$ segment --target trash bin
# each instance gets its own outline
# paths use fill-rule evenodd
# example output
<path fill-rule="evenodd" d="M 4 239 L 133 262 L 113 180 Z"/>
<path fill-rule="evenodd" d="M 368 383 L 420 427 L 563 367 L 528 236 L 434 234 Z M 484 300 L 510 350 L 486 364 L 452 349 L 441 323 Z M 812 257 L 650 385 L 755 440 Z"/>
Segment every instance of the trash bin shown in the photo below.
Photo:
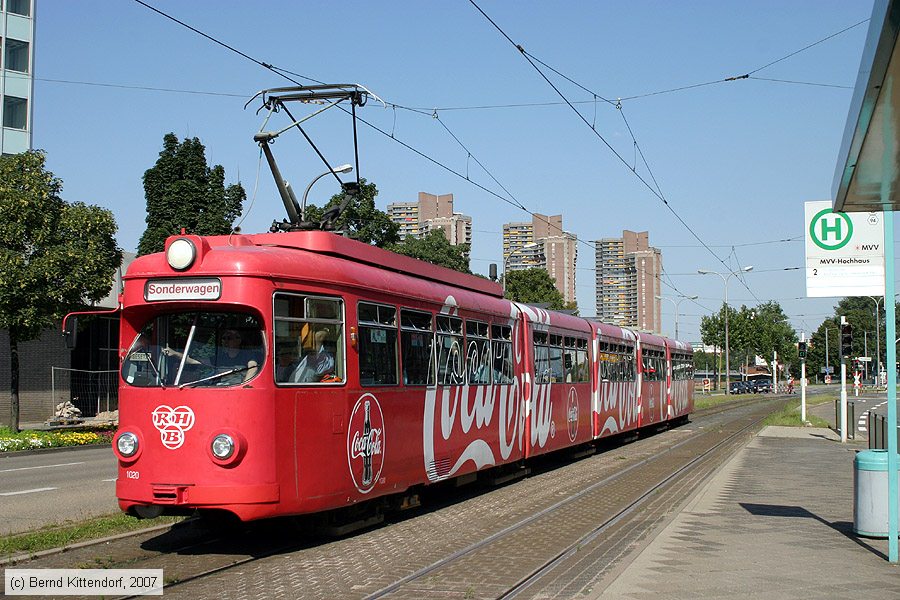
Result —
<path fill-rule="evenodd" d="M 877 538 L 887 538 L 889 526 L 888 521 L 888 454 L 886 450 L 876 450 L 861 451 L 857 453 L 854 462 L 854 519 L 853 532 L 859 535 Z"/>

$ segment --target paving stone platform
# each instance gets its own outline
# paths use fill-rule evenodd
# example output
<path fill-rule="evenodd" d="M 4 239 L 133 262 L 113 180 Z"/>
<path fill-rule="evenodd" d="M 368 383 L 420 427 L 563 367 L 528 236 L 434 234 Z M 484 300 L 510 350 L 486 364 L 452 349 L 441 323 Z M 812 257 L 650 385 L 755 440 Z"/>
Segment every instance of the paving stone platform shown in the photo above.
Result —
<path fill-rule="evenodd" d="M 853 535 L 853 461 L 856 451 L 866 446 L 859 444 L 841 444 L 833 431 L 827 429 L 768 427 L 722 467 L 677 516 L 664 527 L 597 597 L 638 599 L 727 598 L 731 599 L 900 598 L 900 567 L 887 561 L 888 540 L 863 538 Z"/>

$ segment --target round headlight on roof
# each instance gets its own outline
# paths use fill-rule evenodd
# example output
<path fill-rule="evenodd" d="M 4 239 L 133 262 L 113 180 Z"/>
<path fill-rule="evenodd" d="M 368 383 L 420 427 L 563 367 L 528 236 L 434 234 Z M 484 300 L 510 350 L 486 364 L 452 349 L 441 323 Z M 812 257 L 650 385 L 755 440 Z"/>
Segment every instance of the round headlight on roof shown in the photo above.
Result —
<path fill-rule="evenodd" d="M 172 242 L 166 252 L 167 263 L 174 269 L 180 271 L 189 268 L 193 263 L 196 257 L 196 247 L 190 240 L 183 238 L 179 238 Z"/>

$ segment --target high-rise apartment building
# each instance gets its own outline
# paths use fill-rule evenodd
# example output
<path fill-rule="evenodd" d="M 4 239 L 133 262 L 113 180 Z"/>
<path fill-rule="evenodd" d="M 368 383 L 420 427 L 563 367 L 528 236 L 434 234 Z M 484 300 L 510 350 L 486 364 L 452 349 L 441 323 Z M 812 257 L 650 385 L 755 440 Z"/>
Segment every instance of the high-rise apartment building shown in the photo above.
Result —
<path fill-rule="evenodd" d="M 661 303 L 655 298 L 661 294 L 662 259 L 660 250 L 649 246 L 649 232 L 636 232 L 624 230 L 622 238 L 605 238 L 595 242 L 596 254 L 596 315 L 602 321 L 652 332 L 661 332 Z"/>
<path fill-rule="evenodd" d="M 435 229 L 442 229 L 451 245 L 471 244 L 472 234 L 472 217 L 453 212 L 453 194 L 436 195 L 423 192 L 419 192 L 417 202 L 408 202 L 392 203 L 387 206 L 387 213 L 393 222 L 397 223 L 400 227 L 400 235 L 402 240 L 408 236 L 419 237 Z"/>
<path fill-rule="evenodd" d="M 4 154 L 16 154 L 29 150 L 32 146 L 33 79 L 34 53 L 34 0 L 0 0 L 0 123 L 0 151 Z"/>
<path fill-rule="evenodd" d="M 503 225 L 503 255 L 505 270 L 509 271 L 533 268 L 545 268 L 566 302 L 575 302 L 575 267 L 577 256 L 577 239 L 574 235 L 563 230 L 561 215 L 550 216 L 535 214 L 531 222 L 521 222 L 507 223 Z"/>

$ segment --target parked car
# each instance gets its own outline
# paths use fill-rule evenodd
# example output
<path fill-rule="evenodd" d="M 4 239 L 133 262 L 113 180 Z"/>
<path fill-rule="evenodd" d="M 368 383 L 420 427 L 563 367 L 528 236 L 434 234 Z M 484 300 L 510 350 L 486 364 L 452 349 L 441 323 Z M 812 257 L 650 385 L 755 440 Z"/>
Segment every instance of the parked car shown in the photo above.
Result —
<path fill-rule="evenodd" d="M 771 380 L 767 379 L 760 379 L 754 381 L 754 393 L 772 393 L 772 384 Z"/>
<path fill-rule="evenodd" d="M 729 394 L 741 394 L 750 393 L 750 390 L 748 386 L 749 382 L 745 381 L 734 381 L 730 383 L 729 390 Z"/>

